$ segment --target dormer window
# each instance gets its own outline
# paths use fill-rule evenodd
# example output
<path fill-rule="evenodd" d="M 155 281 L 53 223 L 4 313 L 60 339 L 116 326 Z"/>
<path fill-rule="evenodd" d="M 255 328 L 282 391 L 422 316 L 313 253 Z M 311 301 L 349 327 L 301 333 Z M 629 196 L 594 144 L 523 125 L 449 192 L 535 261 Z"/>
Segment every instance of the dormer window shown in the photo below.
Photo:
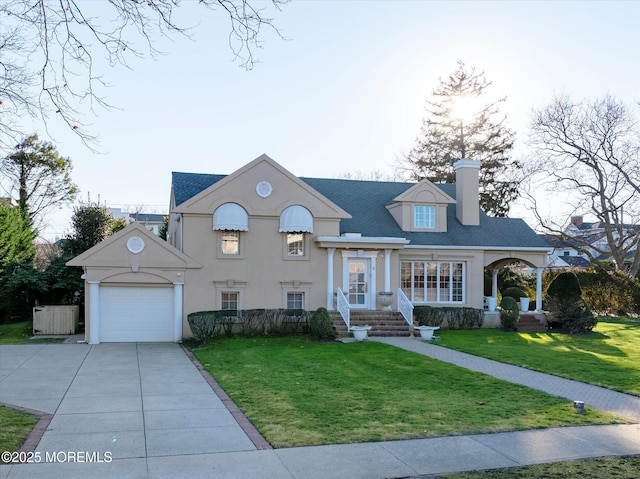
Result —
<path fill-rule="evenodd" d="M 434 229 L 436 225 L 436 207 L 429 205 L 414 205 L 414 228 L 427 229 Z"/>

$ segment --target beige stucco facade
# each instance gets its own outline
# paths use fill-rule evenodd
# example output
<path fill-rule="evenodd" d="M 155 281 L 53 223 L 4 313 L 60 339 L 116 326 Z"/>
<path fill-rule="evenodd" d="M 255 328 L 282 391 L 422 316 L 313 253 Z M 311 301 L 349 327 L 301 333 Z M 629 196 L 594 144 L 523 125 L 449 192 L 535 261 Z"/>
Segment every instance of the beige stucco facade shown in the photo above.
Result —
<path fill-rule="evenodd" d="M 413 269 L 434 265 L 459 271 L 453 306 L 484 308 L 484 268 L 497 272 L 497 267 L 514 260 L 523 261 L 541 271 L 546 263 L 547 250 L 543 248 L 486 248 L 479 246 L 420 245 L 407 239 L 404 234 L 389 236 L 367 236 L 358 231 L 344 231 L 340 223 L 351 218 L 348 205 L 339 206 L 264 154 L 235 172 L 217 181 L 177 205 L 173 189 L 167 242 L 162 241 L 135 223 L 68 263 L 84 267 L 87 286 L 86 296 L 87 338 L 88 342 L 101 342 L 96 327 L 102 306 L 95 307 L 100 287 L 121 286 L 140 287 L 141 295 L 152 287 L 172 289 L 174 340 L 192 336 L 187 321 L 187 314 L 198 311 L 223 309 L 231 304 L 240 309 L 267 308 L 287 308 L 294 304 L 309 310 L 325 307 L 334 310 L 334 295 L 339 288 L 348 295 L 354 309 L 381 309 L 378 292 L 392 292 L 396 303 L 399 289 L 407 289 L 408 277 L 414 293 Z M 456 200 L 428 181 L 419 182 L 393 198 L 383 209 L 406 234 L 423 231 L 413 216 L 413 205 L 431 206 L 435 216 L 430 226 L 433 234 L 447 235 L 447 221 L 469 222 L 469 226 L 477 227 L 477 216 L 468 211 L 478 208 L 477 167 L 473 164 L 463 172 L 464 184 L 457 186 Z M 302 212 L 302 226 L 289 225 L 285 212 L 293 206 Z M 458 220 L 447 218 L 447 206 L 465 200 L 469 205 L 456 205 L 464 213 Z M 143 240 L 145 247 L 140 251 L 130 248 L 133 236 Z M 233 212 L 221 224 L 222 210 Z M 298 241 L 292 255 L 289 241 Z M 105 335 L 113 334 L 101 324 Z"/>

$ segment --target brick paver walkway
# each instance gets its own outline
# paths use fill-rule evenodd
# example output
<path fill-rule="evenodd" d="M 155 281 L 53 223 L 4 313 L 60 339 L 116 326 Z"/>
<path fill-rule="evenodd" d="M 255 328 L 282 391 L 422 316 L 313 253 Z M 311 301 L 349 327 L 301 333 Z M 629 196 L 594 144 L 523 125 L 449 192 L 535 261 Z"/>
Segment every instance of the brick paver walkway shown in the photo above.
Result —
<path fill-rule="evenodd" d="M 546 374 L 457 351 L 428 343 L 416 338 L 396 337 L 376 338 L 372 337 L 371 340 L 382 342 L 410 351 L 425 355 L 441 361 L 453 364 L 476 371 L 510 382 L 522 385 L 572 400 L 579 400 L 590 406 L 617 414 L 635 423 L 640 423 L 640 398 L 608 389 L 587 384 Z"/>

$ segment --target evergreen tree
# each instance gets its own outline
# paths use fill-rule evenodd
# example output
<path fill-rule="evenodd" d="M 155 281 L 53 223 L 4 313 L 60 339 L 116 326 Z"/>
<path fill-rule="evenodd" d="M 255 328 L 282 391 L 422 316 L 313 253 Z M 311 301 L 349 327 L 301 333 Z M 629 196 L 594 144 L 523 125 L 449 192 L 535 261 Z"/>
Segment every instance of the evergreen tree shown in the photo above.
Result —
<path fill-rule="evenodd" d="M 77 193 L 77 187 L 71 179 L 72 164 L 70 159 L 60 156 L 57 150 L 51 143 L 39 140 L 37 135 L 31 135 L 23 140 L 11 153 L 0 161 L 0 171 L 6 179 L 8 193 L 17 196 L 19 208 L 24 215 L 29 215 L 36 228 L 42 224 L 41 215 L 49 208 L 66 204 L 73 200 Z"/>
<path fill-rule="evenodd" d="M 480 178 L 480 204 L 483 210 L 492 216 L 507 216 L 511 202 L 518 196 L 518 182 L 509 177 L 521 166 L 509 157 L 513 147 L 515 133 L 504 125 L 506 116 L 500 116 L 499 106 L 506 98 L 490 102 L 485 101 L 486 91 L 491 84 L 485 77 L 484 72 L 477 72 L 473 66 L 469 68 L 459 60 L 457 70 L 445 79 L 441 78 L 439 86 L 432 91 L 432 98 L 427 100 L 426 113 L 421 130 L 415 145 L 400 165 L 411 174 L 412 179 L 419 181 L 425 178 L 436 183 L 455 183 L 453 164 L 462 158 L 481 161 Z"/>
<path fill-rule="evenodd" d="M 63 255 L 70 259 L 82 253 L 100 242 L 121 228 L 122 223 L 112 217 L 107 208 L 96 203 L 90 203 L 75 206 L 71 221 L 72 227 L 72 232 L 68 234 L 62 246 Z"/>
<path fill-rule="evenodd" d="M 28 263 L 32 262 L 35 256 L 35 244 L 34 246 L 35 233 L 31 227 L 31 223 L 28 217 L 22 214 L 21 210 L 17 207 L 13 207 L 7 204 L 0 203 L 0 275 L 2 275 L 5 268 L 12 263 Z"/>

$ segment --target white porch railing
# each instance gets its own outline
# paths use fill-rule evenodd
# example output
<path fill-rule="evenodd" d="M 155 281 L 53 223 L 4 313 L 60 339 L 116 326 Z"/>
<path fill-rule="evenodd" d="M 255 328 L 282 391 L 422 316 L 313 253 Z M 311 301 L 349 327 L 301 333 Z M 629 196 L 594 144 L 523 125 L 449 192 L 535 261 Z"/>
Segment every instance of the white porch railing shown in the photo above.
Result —
<path fill-rule="evenodd" d="M 413 326 L 413 312 L 414 306 L 404 293 L 401 288 L 398 288 L 398 310 L 402 315 L 409 326 Z"/>
<path fill-rule="evenodd" d="M 348 301 L 346 297 L 339 287 L 337 290 L 337 308 L 345 323 L 347 327 L 347 331 L 351 332 L 350 325 L 350 306 Z"/>

